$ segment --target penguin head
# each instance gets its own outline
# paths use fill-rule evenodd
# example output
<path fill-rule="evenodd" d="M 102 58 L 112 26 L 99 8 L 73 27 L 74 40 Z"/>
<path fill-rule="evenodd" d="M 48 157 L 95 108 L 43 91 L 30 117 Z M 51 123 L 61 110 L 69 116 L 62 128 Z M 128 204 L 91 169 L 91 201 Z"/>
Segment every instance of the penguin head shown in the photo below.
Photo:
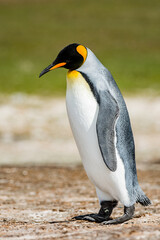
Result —
<path fill-rule="evenodd" d="M 70 70 L 74 70 L 78 68 L 85 62 L 87 55 L 87 48 L 80 44 L 74 43 L 67 46 L 61 50 L 56 58 L 53 62 L 52 64 L 51 64 L 42 71 L 39 76 L 40 77 L 46 73 L 54 69 L 61 67 L 63 67 Z"/>

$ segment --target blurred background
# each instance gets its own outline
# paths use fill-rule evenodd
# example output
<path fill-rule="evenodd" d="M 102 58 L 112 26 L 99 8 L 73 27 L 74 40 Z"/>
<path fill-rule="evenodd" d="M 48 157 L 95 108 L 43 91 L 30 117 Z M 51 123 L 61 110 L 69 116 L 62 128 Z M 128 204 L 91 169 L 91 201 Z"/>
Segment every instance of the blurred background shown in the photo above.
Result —
<path fill-rule="evenodd" d="M 58 69 L 40 79 L 38 77 L 39 73 L 54 60 L 59 51 L 68 44 L 76 42 L 89 47 L 106 67 L 110 70 L 126 100 L 135 136 L 137 159 L 139 165 L 149 162 L 158 163 L 160 154 L 160 73 L 160 0 L 137 0 L 133 1 L 123 0 L 116 1 L 106 0 L 56 0 L 52 1 L 46 0 L 0 0 L 0 164 L 33 165 L 69 164 L 80 163 L 80 159 L 68 122 L 65 106 L 66 69 Z"/>

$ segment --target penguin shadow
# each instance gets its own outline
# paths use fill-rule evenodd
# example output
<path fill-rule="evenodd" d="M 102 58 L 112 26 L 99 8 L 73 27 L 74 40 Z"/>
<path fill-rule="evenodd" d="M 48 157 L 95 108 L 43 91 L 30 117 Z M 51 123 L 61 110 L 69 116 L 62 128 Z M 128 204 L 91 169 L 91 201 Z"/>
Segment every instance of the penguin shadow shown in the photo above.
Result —
<path fill-rule="evenodd" d="M 73 219 L 70 219 L 68 220 L 63 220 L 57 221 L 53 221 L 47 222 L 50 224 L 63 223 L 69 223 L 77 220 Z"/>

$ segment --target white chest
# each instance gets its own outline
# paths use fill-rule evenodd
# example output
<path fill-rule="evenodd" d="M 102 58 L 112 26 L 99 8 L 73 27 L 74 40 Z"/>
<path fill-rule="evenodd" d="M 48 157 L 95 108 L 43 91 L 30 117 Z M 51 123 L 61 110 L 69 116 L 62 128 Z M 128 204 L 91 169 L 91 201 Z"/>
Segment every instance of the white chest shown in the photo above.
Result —
<path fill-rule="evenodd" d="M 88 176 L 95 186 L 103 192 L 110 193 L 108 194 L 114 198 L 112 199 L 120 199 L 122 203 L 123 201 L 128 202 L 128 197 L 125 186 L 124 168 L 121 160 L 117 154 L 117 168 L 116 172 L 111 172 L 107 167 L 104 162 L 99 148 L 96 127 L 97 118 L 99 107 L 92 93 L 88 84 L 82 76 L 81 74 L 75 71 L 73 71 L 67 75 L 67 84 L 66 103 L 68 115 L 73 134 L 78 148 L 81 156 L 84 167 Z"/>
<path fill-rule="evenodd" d="M 84 159 L 86 159 L 86 155 L 90 155 L 92 151 L 91 152 L 90 146 L 93 147 L 93 143 L 96 142 L 95 139 L 97 139 L 96 130 L 96 123 L 98 111 L 98 105 L 87 83 L 79 73 L 77 77 L 72 83 L 70 79 L 67 80 L 67 82 L 66 105 L 69 119 L 73 134 L 77 145 L 85 168 L 86 168 L 86 164 L 88 165 Z"/>
<path fill-rule="evenodd" d="M 72 75 L 67 81 L 67 85 L 66 102 L 68 115 L 71 122 L 71 127 L 72 127 L 74 131 L 82 133 L 80 132 L 85 131 L 87 135 L 91 128 L 96 122 L 98 107 L 98 105 L 92 93 L 88 84 L 85 80 L 81 75 L 82 74 L 76 72 L 77 71 L 72 71 L 77 73 L 74 76 L 72 72 Z"/>

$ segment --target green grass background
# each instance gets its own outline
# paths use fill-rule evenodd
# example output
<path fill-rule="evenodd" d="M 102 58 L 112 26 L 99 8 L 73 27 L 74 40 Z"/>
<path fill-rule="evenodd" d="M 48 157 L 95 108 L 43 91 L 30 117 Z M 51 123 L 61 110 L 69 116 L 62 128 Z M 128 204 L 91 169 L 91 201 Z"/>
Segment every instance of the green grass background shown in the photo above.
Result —
<path fill-rule="evenodd" d="M 57 54 L 62 48 L 70 43 L 76 42 L 83 44 L 92 50 L 106 67 L 110 70 L 122 91 L 126 93 L 131 93 L 142 92 L 149 94 L 149 90 L 155 92 L 160 92 L 160 0 L 136 0 L 132 1 L 126 0 L 39 0 L 9 0 L 0 0 L 0 93 L 4 93 L 23 92 L 33 94 L 49 95 L 64 94 L 66 82 L 65 80 L 66 70 L 62 69 L 58 69 L 47 74 L 39 79 L 38 76 L 41 71 L 53 61 Z"/>

